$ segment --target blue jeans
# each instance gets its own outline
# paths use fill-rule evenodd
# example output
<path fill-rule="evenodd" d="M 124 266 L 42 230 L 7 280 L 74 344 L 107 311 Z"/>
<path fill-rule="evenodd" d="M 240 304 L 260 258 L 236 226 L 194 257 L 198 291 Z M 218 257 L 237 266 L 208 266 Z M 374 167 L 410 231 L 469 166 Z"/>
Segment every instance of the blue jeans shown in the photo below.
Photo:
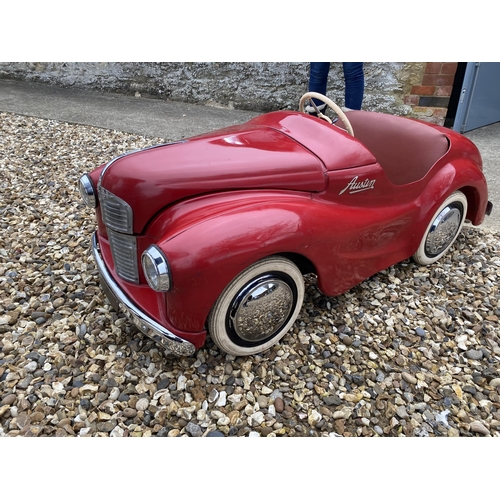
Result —
<path fill-rule="evenodd" d="M 364 74 L 362 62 L 343 62 L 343 67 L 345 86 L 345 107 L 360 110 L 364 93 Z M 316 92 L 326 95 L 328 77 L 330 66 L 330 62 L 310 62 L 309 91 Z M 316 105 L 322 104 L 319 100 L 313 99 Z"/>

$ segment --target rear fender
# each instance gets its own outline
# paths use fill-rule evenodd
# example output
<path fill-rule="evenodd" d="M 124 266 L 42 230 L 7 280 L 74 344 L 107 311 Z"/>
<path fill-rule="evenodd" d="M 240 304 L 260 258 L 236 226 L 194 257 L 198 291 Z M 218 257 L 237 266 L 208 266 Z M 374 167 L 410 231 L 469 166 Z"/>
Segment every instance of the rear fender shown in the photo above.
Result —
<path fill-rule="evenodd" d="M 442 167 L 440 170 L 430 181 L 426 187 L 421 198 L 423 207 L 430 207 L 422 211 L 422 215 L 426 220 L 433 216 L 434 211 L 431 207 L 440 205 L 445 198 L 454 191 L 460 190 L 466 195 L 468 202 L 468 209 L 466 218 L 474 225 L 480 225 L 484 220 L 487 208 L 488 200 L 488 193 L 487 182 L 481 169 L 474 163 L 466 159 L 457 159 Z M 428 221 L 424 220 L 422 224 L 426 226 Z"/>

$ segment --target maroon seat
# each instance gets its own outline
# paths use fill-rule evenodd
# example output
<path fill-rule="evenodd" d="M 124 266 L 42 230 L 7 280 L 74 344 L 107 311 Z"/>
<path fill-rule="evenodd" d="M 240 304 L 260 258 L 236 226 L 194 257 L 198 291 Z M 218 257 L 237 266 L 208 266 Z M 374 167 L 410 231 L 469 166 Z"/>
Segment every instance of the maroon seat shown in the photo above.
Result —
<path fill-rule="evenodd" d="M 449 142 L 445 135 L 440 131 L 421 122 L 393 115 L 364 111 L 349 111 L 347 116 L 353 127 L 354 135 L 375 157 L 392 183 L 399 185 L 411 183 L 422 179 L 432 167 L 449 149 Z M 340 118 L 335 124 L 342 127 Z"/>

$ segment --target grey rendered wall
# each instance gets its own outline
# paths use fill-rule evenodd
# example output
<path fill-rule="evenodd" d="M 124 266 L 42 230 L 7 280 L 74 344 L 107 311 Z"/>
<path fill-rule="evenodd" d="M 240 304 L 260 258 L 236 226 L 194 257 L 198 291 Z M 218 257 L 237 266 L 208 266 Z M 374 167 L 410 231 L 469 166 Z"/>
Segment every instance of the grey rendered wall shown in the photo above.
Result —
<path fill-rule="evenodd" d="M 213 62 L 158 62 L 124 63 L 102 62 L 57 63 L 51 62 L 0 62 L 0 78 L 42 82 L 55 85 L 129 94 L 139 94 L 163 99 L 263 112 L 279 109 L 297 109 L 299 98 L 307 89 L 309 62 L 253 62 L 249 63 Z M 406 115 L 411 112 L 411 108 L 403 103 L 404 96 L 411 87 L 413 76 L 417 77 L 421 72 L 421 63 L 383 62 L 365 63 L 365 93 L 363 109 Z M 340 105 L 343 105 L 343 76 L 341 63 L 332 63 L 327 95 Z"/>

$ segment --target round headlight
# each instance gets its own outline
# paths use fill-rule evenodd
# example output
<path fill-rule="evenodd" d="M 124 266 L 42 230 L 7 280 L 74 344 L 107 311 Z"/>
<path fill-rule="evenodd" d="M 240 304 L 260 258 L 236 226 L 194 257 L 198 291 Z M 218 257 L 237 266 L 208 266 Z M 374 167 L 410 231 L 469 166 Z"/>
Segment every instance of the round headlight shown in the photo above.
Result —
<path fill-rule="evenodd" d="M 154 245 L 150 245 L 142 255 L 142 266 L 147 281 L 150 287 L 157 291 L 167 291 L 170 289 L 171 283 L 169 268 L 167 260 L 159 248 Z"/>
<path fill-rule="evenodd" d="M 84 174 L 79 180 L 78 186 L 82 198 L 86 206 L 94 209 L 97 205 L 97 198 L 95 192 L 94 186 L 91 179 L 88 174 Z"/>

